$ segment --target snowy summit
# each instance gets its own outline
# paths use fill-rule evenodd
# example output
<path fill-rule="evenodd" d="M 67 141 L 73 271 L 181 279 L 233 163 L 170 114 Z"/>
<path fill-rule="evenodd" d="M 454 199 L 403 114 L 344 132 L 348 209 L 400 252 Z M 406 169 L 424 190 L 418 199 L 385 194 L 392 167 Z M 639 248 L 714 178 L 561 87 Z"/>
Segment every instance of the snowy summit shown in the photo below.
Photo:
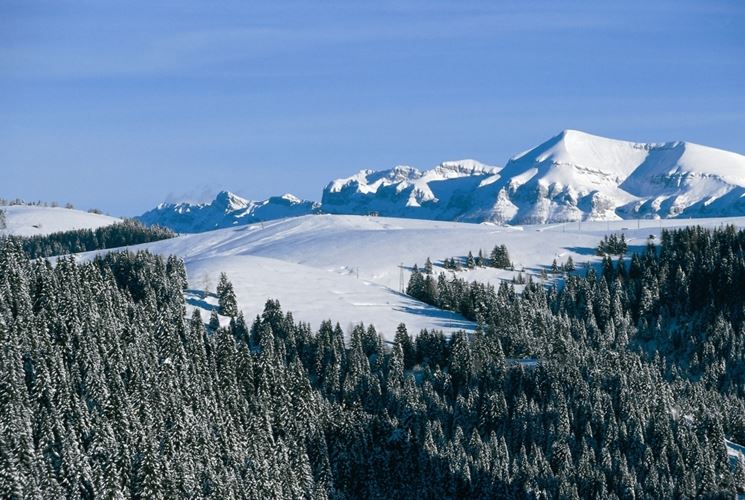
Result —
<path fill-rule="evenodd" d="M 317 213 L 352 215 L 370 215 L 478 223 L 487 222 L 502 224 L 538 224 L 585 220 L 601 221 L 644 218 L 695 218 L 745 215 L 745 156 L 688 142 L 640 143 L 610 139 L 574 130 L 565 130 L 543 143 L 511 158 L 503 168 L 487 165 L 474 160 L 447 161 L 425 172 L 410 166 L 399 166 L 386 170 L 362 170 L 352 176 L 334 180 L 324 187 L 321 204 L 301 200 L 288 194 L 258 202 L 249 201 L 227 191 L 221 192 L 211 203 L 194 205 L 189 203 L 163 204 L 139 217 L 145 224 L 158 224 L 180 232 L 198 232 L 275 219 Z"/>
<path fill-rule="evenodd" d="M 503 169 L 469 161 L 445 163 L 427 172 L 396 169 L 381 172 L 363 171 L 352 177 L 334 181 L 324 190 L 322 209 L 332 213 L 362 214 L 372 210 L 382 215 L 473 222 L 490 222 L 514 224 L 559 222 L 582 220 L 613 220 L 631 218 L 650 218 L 731 216 L 745 214 L 745 205 L 740 200 L 745 188 L 745 156 L 687 142 L 639 143 L 610 139 L 574 130 L 566 130 L 536 147 L 511 158 Z"/>
<path fill-rule="evenodd" d="M 185 203 L 164 203 L 138 217 L 141 222 L 148 225 L 156 224 L 183 233 L 194 233 L 288 217 L 305 215 L 318 211 L 318 204 L 310 201 L 301 200 L 291 194 L 272 197 L 262 201 L 254 201 L 248 200 L 228 191 L 221 191 L 212 202 L 199 204 Z"/>

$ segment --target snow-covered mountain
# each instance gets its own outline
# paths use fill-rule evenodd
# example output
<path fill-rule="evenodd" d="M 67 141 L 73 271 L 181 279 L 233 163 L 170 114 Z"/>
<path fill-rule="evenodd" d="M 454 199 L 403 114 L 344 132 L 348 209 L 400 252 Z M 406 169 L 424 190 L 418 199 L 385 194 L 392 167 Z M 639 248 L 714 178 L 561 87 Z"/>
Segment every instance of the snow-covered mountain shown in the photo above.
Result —
<path fill-rule="evenodd" d="M 486 165 L 474 160 L 449 161 L 424 172 L 406 165 L 380 171 L 363 170 L 352 176 L 332 181 L 323 191 L 321 204 L 299 200 L 289 194 L 254 203 L 224 191 L 210 204 L 163 204 L 138 218 L 146 224 L 159 224 L 181 232 L 197 232 L 254 222 L 321 212 L 332 214 L 369 215 L 469 222 L 492 222 L 502 224 L 550 223 L 583 220 L 611 220 L 645 218 L 745 216 L 745 156 L 688 142 L 639 143 L 610 139 L 572 130 L 566 130 L 538 146 L 511 158 L 503 168 Z"/>
<path fill-rule="evenodd" d="M 408 167 L 399 167 L 381 172 L 363 171 L 349 178 L 333 181 L 324 190 L 322 208 L 329 213 L 365 214 L 374 211 L 381 215 L 474 222 L 521 223 L 539 223 L 584 220 L 609 220 L 644 217 L 648 218 L 732 216 L 745 214 L 745 156 L 692 143 L 680 142 L 649 144 L 614 140 L 567 129 L 535 148 L 511 158 L 504 168 L 488 167 L 474 161 L 450 162 L 424 172 Z"/>
<path fill-rule="evenodd" d="M 380 171 L 364 170 L 351 177 L 333 181 L 324 190 L 322 200 L 322 210 L 327 213 L 365 215 L 374 212 L 385 216 L 443 220 L 457 220 L 463 212 L 463 207 L 469 205 L 472 194 L 482 185 L 487 185 L 492 179 L 496 179 L 500 168 L 485 165 L 474 160 L 464 160 L 443 163 L 432 169 L 423 172 L 408 166 L 398 166 L 389 170 Z"/>
<path fill-rule="evenodd" d="M 301 200 L 290 194 L 268 198 L 262 201 L 253 201 L 242 198 L 228 191 L 221 191 L 212 202 L 199 204 L 185 203 L 163 203 L 136 218 L 148 226 L 156 224 L 183 233 L 193 233 L 260 222 L 282 218 L 306 215 L 318 211 L 320 205 L 314 202 Z"/>
<path fill-rule="evenodd" d="M 637 143 L 609 139 L 571 130 L 567 130 L 528 152 L 513 157 L 501 172 L 501 179 L 491 187 L 512 204 L 505 203 L 494 211 L 494 219 L 513 222 L 550 222 L 581 219 L 600 220 L 645 217 L 693 217 L 742 215 L 745 211 L 745 203 L 740 201 L 745 185 L 745 156 L 686 142 L 673 142 L 657 144 Z"/>

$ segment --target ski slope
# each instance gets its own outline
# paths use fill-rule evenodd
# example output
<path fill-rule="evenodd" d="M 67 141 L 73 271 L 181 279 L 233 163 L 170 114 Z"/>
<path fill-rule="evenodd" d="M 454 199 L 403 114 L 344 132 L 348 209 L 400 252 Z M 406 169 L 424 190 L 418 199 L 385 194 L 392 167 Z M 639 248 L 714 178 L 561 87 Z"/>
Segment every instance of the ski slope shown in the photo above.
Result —
<path fill-rule="evenodd" d="M 400 281 L 407 284 L 412 264 L 422 265 L 429 256 L 435 264 L 435 271 L 451 273 L 438 265 L 444 258 L 466 256 L 469 250 L 476 255 L 481 248 L 487 254 L 497 244 L 505 244 L 518 271 L 483 268 L 457 273 L 462 277 L 498 284 L 502 279 L 510 279 L 520 270 L 537 276 L 556 259 L 561 264 L 571 255 L 579 269 L 584 262 L 598 262 L 593 250 L 605 234 L 623 231 L 632 251 L 642 249 L 651 234 L 658 240 L 661 229 L 696 224 L 712 227 L 726 223 L 745 227 L 745 218 L 589 222 L 517 227 L 347 215 L 310 215 L 189 235 L 137 246 L 163 255 L 174 254 L 185 259 L 191 292 L 186 295 L 189 305 L 207 310 L 216 303 L 204 290 L 214 291 L 220 272 L 226 272 L 234 285 L 240 307 L 248 319 L 260 313 L 267 298 L 278 299 L 285 310 L 292 311 L 296 320 L 305 321 L 316 327 L 325 319 L 337 321 L 346 329 L 357 322 L 372 323 L 388 339 L 393 337 L 397 325 L 403 321 L 414 335 L 422 328 L 435 328 L 450 331 L 461 329 L 471 330 L 476 326 L 455 314 L 430 307 L 400 293 Z"/>
<path fill-rule="evenodd" d="M 0 229 L 0 235 L 33 236 L 77 229 L 92 229 L 120 222 L 120 219 L 106 215 L 96 214 L 78 210 L 56 207 L 15 205 L 11 206 L 0 206 L 0 210 L 6 211 L 6 229 Z"/>

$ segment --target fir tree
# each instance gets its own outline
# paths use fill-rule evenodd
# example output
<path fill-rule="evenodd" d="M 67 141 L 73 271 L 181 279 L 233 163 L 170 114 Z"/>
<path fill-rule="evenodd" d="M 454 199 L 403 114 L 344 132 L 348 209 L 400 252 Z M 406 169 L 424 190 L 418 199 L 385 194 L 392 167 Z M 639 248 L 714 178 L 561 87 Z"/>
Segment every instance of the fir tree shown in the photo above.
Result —
<path fill-rule="evenodd" d="M 419 270 L 417 265 L 415 263 L 407 286 L 406 293 L 411 296 L 420 300 L 424 299 L 426 295 L 425 285 L 425 281 L 423 275 Z"/>
<path fill-rule="evenodd" d="M 433 266 L 431 261 L 429 257 L 427 257 L 424 267 L 424 273 L 430 275 L 433 273 Z"/>
<path fill-rule="evenodd" d="M 212 310 L 210 316 L 209 323 L 208 321 L 207 329 L 211 332 L 216 332 L 220 327 L 220 323 L 217 311 L 216 310 Z"/>
<path fill-rule="evenodd" d="M 606 235 L 598 246 L 597 251 L 598 255 L 621 255 L 626 253 L 628 247 L 625 239 L 625 235 L 621 232 L 620 236 L 617 234 Z"/>
<path fill-rule="evenodd" d="M 227 275 L 225 273 L 221 273 L 217 287 L 218 302 L 219 308 L 219 313 L 223 315 L 232 317 L 238 315 L 238 308 L 235 294 L 232 283 L 228 279 Z"/>
<path fill-rule="evenodd" d="M 569 273 L 573 272 L 576 268 L 573 260 L 571 256 L 568 256 L 566 261 L 564 265 L 564 270 Z"/>
<path fill-rule="evenodd" d="M 501 268 L 505 269 L 510 267 L 511 265 L 509 254 L 506 246 L 504 244 L 500 245 L 496 245 L 493 249 L 490 256 L 492 266 L 497 268 Z"/>
<path fill-rule="evenodd" d="M 408 370 L 412 368 L 415 364 L 416 358 L 414 344 L 408 332 L 405 324 L 402 323 L 398 325 L 394 339 L 394 343 L 400 345 L 403 356 L 404 368 Z"/>

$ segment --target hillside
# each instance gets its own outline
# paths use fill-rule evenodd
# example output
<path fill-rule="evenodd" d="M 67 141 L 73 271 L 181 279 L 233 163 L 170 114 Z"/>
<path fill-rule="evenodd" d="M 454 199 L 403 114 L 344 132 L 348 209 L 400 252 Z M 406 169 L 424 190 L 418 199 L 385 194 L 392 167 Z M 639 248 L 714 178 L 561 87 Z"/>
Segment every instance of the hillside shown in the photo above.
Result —
<path fill-rule="evenodd" d="M 563 263 L 570 255 L 577 265 L 598 261 L 594 249 L 604 234 L 623 231 L 632 249 L 643 248 L 650 234 L 659 235 L 660 227 L 676 227 L 693 223 L 714 227 L 722 223 L 722 219 L 642 221 L 638 225 L 620 221 L 515 227 L 361 216 L 313 215 L 189 235 L 139 246 L 163 255 L 174 254 L 184 257 L 189 278 L 189 304 L 209 308 L 217 300 L 201 292 L 214 291 L 220 272 L 226 272 L 235 285 L 240 307 L 249 318 L 261 312 L 266 299 L 275 298 L 299 320 L 309 322 L 315 327 L 328 317 L 339 321 L 345 329 L 357 322 L 373 323 L 386 338 L 391 339 L 399 322 L 404 322 L 414 334 L 422 328 L 436 328 L 451 331 L 475 326 L 456 314 L 440 311 L 399 293 L 400 280 L 408 281 L 413 264 L 422 265 L 428 256 L 435 264 L 435 272 L 447 272 L 439 264 L 445 257 L 464 257 L 470 251 L 482 249 L 487 253 L 497 244 L 505 244 L 517 269 L 537 275 L 555 259 Z M 497 284 L 516 275 L 517 271 L 478 268 L 470 271 L 458 272 L 458 276 Z M 745 219 L 739 218 L 726 221 L 745 227 Z"/>
<path fill-rule="evenodd" d="M 345 331 L 329 322 L 313 327 L 270 300 L 260 316 L 221 322 L 184 309 L 201 295 L 188 289 L 187 272 L 180 260 L 143 253 L 112 253 L 88 263 L 62 258 L 56 266 L 34 265 L 13 242 L 0 241 L 0 283 L 7 306 L 0 308 L 0 325 L 6 325 L 0 357 L 4 388 L 2 442 L 0 486 L 6 498 L 94 498 L 97 491 L 114 498 L 181 498 L 188 491 L 229 498 L 318 498 L 343 497 L 422 498 L 458 498 L 529 497 L 538 489 L 547 498 L 633 498 L 633 491 L 650 498 L 732 498 L 745 487 L 741 466 L 745 408 L 744 345 L 742 340 L 745 261 L 724 257 L 742 251 L 745 233 L 728 228 L 696 229 L 666 234 L 661 250 L 633 259 L 628 270 L 607 262 L 602 274 L 569 277 L 560 290 L 549 290 L 534 282 L 521 293 L 443 282 L 443 294 L 483 315 L 478 334 L 422 332 L 412 339 L 402 328 L 393 338 L 385 331 L 355 326 Z M 290 284 L 300 284 L 311 304 L 329 283 L 299 267 L 289 266 Z M 241 278 L 261 276 L 262 258 L 217 257 L 221 267 L 253 272 Z M 354 230 L 375 229 L 345 217 L 327 217 L 351 237 Z M 278 223 L 266 243 L 304 231 Z M 551 228 L 541 228 L 533 243 L 556 241 Z M 223 251 L 241 251 L 225 238 Z M 407 233 L 404 225 L 377 229 Z M 333 318 L 337 310 L 324 306 L 324 313 Z M 212 233 L 239 233 L 233 228 Z"/>
<path fill-rule="evenodd" d="M 0 229 L 0 235 L 32 236 L 76 229 L 94 229 L 122 221 L 114 217 L 77 210 L 58 207 L 52 207 L 17 205 L 12 206 L 0 206 L 0 209 L 6 213 L 6 229 Z"/>

